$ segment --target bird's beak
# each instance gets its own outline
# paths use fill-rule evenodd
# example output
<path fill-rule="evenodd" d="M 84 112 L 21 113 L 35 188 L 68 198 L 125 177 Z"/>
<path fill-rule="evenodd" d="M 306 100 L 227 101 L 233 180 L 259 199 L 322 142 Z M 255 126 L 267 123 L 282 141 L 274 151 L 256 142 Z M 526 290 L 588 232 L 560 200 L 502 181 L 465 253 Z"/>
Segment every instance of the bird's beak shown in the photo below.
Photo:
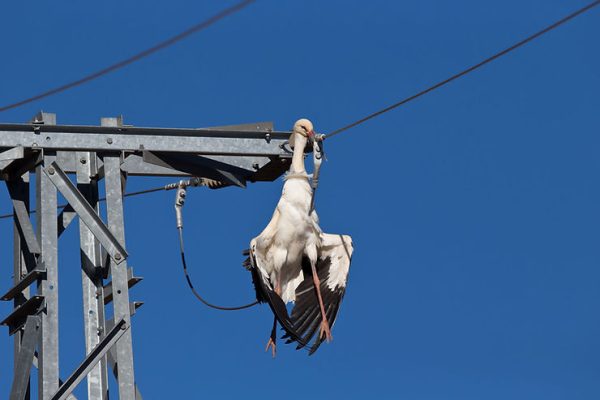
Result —
<path fill-rule="evenodd" d="M 313 142 L 315 138 L 315 134 L 314 130 L 312 130 L 308 132 L 307 135 L 310 142 Z"/>

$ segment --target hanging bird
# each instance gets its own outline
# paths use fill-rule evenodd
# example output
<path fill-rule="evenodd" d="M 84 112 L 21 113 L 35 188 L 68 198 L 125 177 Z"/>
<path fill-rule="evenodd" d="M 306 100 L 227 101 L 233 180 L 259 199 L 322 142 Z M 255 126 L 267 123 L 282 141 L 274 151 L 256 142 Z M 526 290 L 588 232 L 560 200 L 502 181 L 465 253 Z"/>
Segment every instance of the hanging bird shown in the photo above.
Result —
<path fill-rule="evenodd" d="M 276 331 L 278 321 L 286 333 L 287 343 L 298 342 L 298 349 L 307 347 L 312 355 L 324 340 L 332 341 L 331 329 L 336 319 L 339 307 L 345 291 L 351 257 L 353 250 L 351 238 L 346 235 L 324 234 L 320 228 L 317 213 L 311 209 L 312 192 L 304 162 L 304 152 L 307 144 L 314 143 L 315 137 L 312 123 L 306 119 L 300 119 L 295 123 L 289 142 L 293 152 L 291 168 L 285 177 L 282 194 L 270 222 L 262 232 L 250 242 L 249 256 L 245 265 L 250 269 L 259 302 L 267 302 L 274 314 L 273 326 L 265 351 L 271 349 L 274 357 L 276 353 Z M 289 303 L 295 303 L 290 316 L 285 305 Z M 313 344 L 308 346 L 318 328 L 319 333 Z"/>

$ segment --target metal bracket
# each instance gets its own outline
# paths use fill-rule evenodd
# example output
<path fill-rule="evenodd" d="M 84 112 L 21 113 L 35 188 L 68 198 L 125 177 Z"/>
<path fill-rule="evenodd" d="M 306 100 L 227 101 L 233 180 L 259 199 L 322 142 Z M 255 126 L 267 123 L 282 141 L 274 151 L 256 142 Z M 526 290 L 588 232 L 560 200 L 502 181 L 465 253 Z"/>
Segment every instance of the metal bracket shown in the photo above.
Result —
<path fill-rule="evenodd" d="M 85 198 L 58 165 L 55 161 L 50 166 L 44 169 L 44 172 L 69 203 L 81 220 L 90 230 L 99 241 L 117 265 L 124 261 L 127 256 L 127 252 L 96 213 Z"/>
<path fill-rule="evenodd" d="M 131 288 L 144 279 L 142 277 L 138 277 L 133 275 L 133 267 L 127 268 L 127 280 L 128 288 Z M 105 305 L 110 303 L 113 299 L 112 282 L 107 283 L 109 284 L 104 285 L 103 289 L 104 293 L 104 301 L 103 299 Z"/>
<path fill-rule="evenodd" d="M 9 327 L 9 335 L 13 335 L 15 333 L 26 323 L 28 316 L 37 314 L 45 307 L 44 302 L 44 296 L 37 295 L 33 296 L 24 303 L 18 307 L 1 322 L 0 325 L 5 325 Z"/>
<path fill-rule="evenodd" d="M 5 293 L 0 299 L 0 300 L 5 301 L 11 300 L 13 299 L 26 288 L 38 279 L 43 278 L 46 273 L 46 269 L 44 265 L 43 261 L 39 261 L 35 268 L 28 273 L 14 286 Z"/>

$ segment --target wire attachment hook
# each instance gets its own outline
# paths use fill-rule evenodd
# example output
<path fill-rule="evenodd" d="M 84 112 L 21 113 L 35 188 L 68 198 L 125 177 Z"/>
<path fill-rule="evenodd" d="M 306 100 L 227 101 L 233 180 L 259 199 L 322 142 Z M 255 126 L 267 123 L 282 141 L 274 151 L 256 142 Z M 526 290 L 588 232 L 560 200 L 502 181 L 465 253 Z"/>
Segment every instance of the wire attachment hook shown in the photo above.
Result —
<path fill-rule="evenodd" d="M 309 211 L 309 215 L 314 211 L 315 193 L 318 187 L 319 181 L 319 175 L 322 162 L 324 157 L 324 153 L 323 142 L 325 135 L 321 134 L 317 134 L 314 138 L 313 143 L 313 158 L 314 168 L 312 176 L 311 185 L 312 190 L 311 201 Z"/>
<path fill-rule="evenodd" d="M 183 218 L 182 211 L 186 196 L 187 192 L 186 187 L 180 182 L 178 186 L 175 198 L 175 206 L 174 204 L 176 215 L 176 223 L 177 229 L 183 228 Z"/>

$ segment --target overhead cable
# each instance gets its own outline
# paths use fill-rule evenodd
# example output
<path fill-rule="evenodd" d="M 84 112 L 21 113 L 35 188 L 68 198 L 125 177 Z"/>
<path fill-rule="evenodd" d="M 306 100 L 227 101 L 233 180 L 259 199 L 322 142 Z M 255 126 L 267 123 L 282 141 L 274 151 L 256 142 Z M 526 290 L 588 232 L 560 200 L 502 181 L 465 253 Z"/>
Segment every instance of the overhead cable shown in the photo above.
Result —
<path fill-rule="evenodd" d="M 174 189 L 171 184 L 167 185 L 143 190 L 126 193 L 122 197 L 129 197 L 141 195 L 155 192 L 159 191 L 168 190 Z M 5 219 L 13 217 L 13 213 L 6 214 L 0 215 L 0 219 Z M 66 208 L 69 204 L 62 204 L 57 206 L 57 209 L 62 209 Z M 107 198 L 103 197 L 98 200 L 103 203 Z M 35 214 L 37 210 L 31 210 L 29 214 Z"/>
<path fill-rule="evenodd" d="M 180 41 L 193 34 L 205 29 L 224 18 L 237 12 L 254 2 L 256 0 L 244 0 L 230 7 L 223 10 L 211 17 L 193 26 L 178 34 L 134 55 L 79 79 L 57 87 L 25 99 L 0 107 L 0 112 L 6 111 L 53 95 L 81 85 L 96 79 L 102 76 L 115 71 L 172 45 Z"/>
<path fill-rule="evenodd" d="M 487 64 L 509 53 L 549 32 L 580 15 L 599 5 L 600 5 L 600 0 L 596 0 L 553 23 L 539 31 L 523 39 L 509 47 L 487 58 L 482 61 L 467 68 L 456 74 L 398 102 L 366 116 L 358 120 L 333 131 L 323 136 L 323 138 L 330 138 L 352 128 L 365 122 L 397 108 L 411 101 L 416 99 L 474 71 Z"/>

